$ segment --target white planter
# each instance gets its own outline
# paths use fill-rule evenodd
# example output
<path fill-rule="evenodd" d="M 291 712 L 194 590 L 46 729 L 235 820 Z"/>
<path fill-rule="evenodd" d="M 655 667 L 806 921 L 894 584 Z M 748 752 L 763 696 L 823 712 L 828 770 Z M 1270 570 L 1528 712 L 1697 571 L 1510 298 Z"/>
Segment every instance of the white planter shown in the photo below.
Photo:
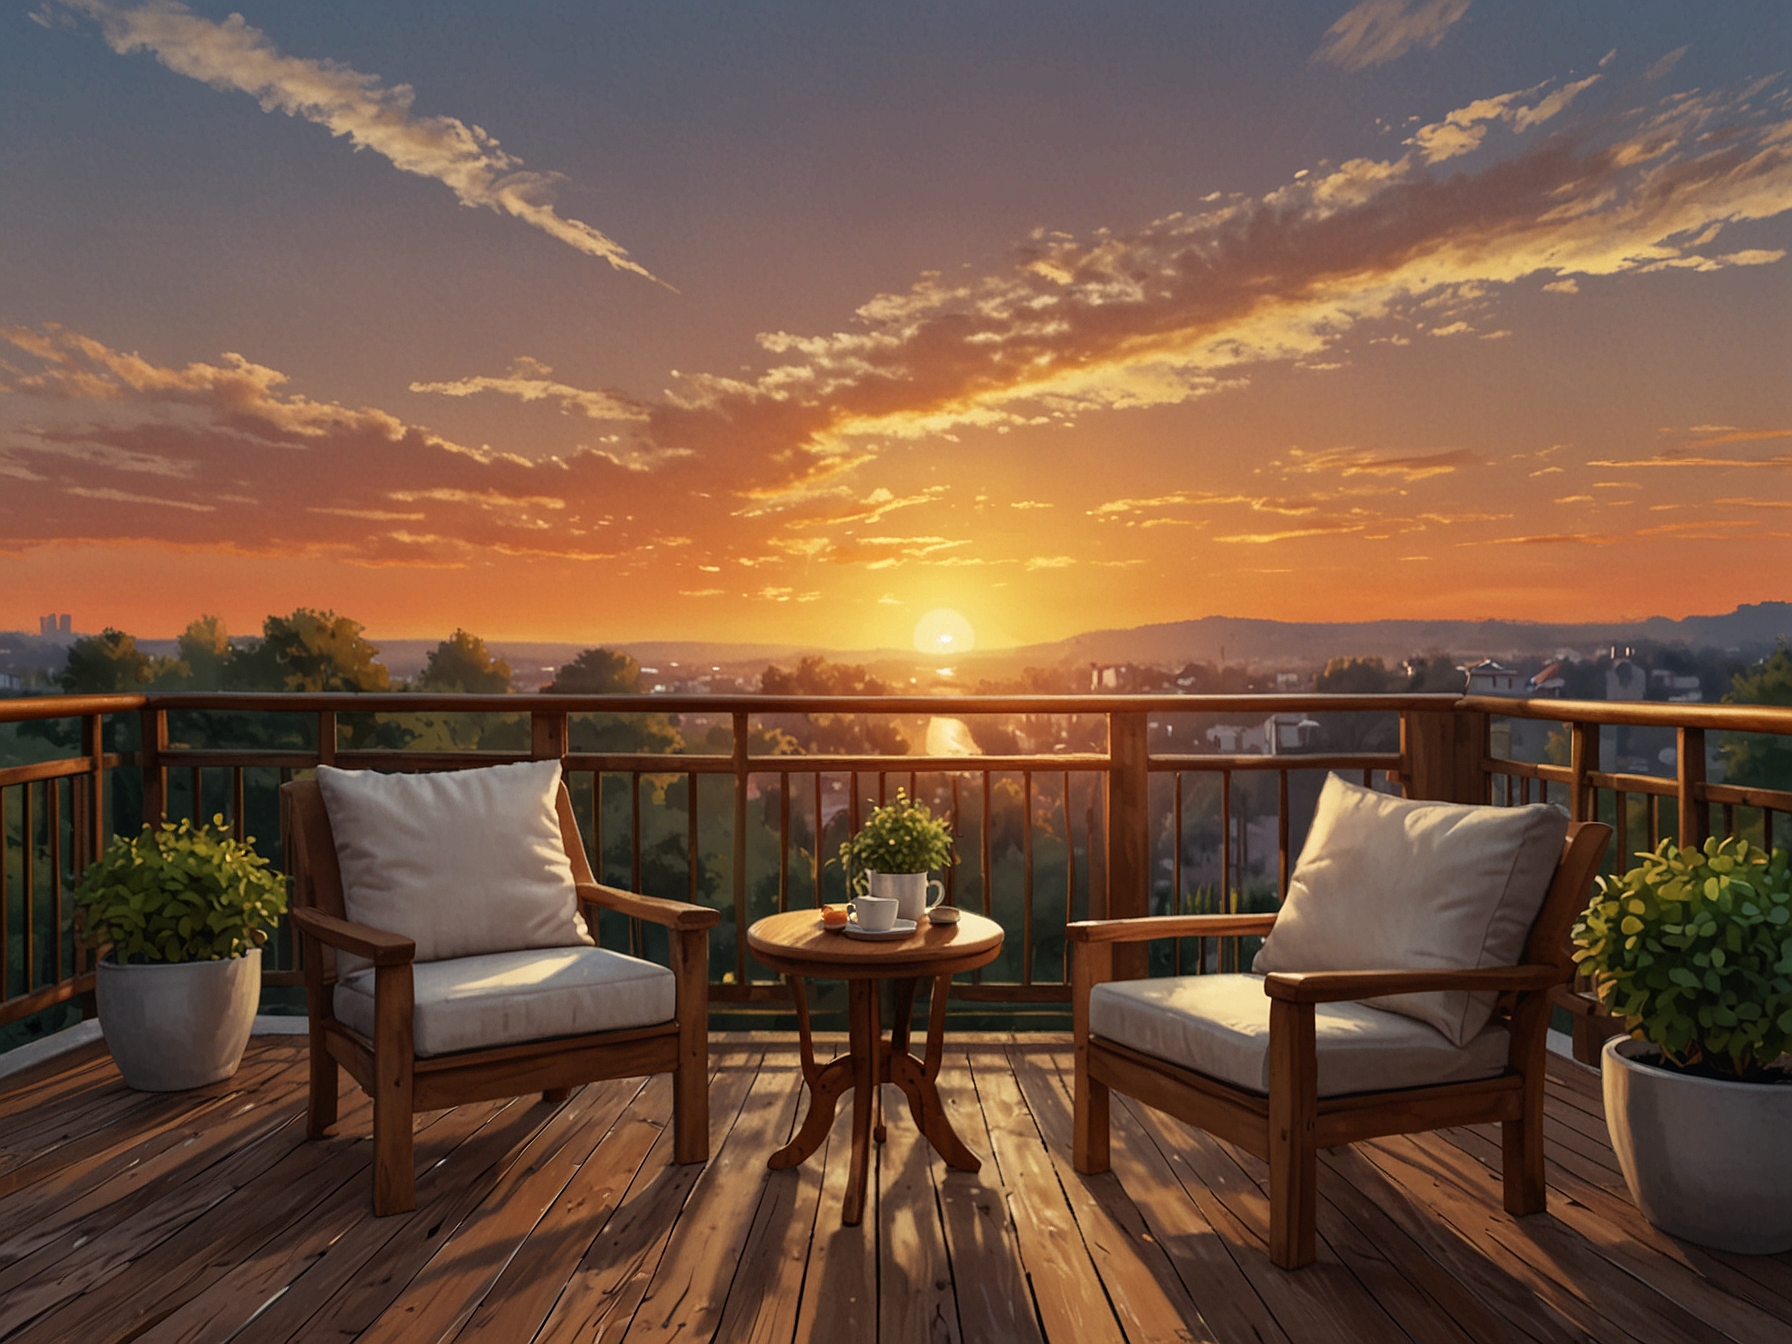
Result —
<path fill-rule="evenodd" d="M 944 894 L 943 884 L 926 873 L 900 874 L 881 873 L 867 870 L 869 894 L 876 897 L 895 898 L 899 904 L 897 918 L 918 922 L 927 911 L 942 901 Z"/>
<path fill-rule="evenodd" d="M 1659 1229 L 1704 1247 L 1746 1254 L 1774 1254 L 1792 1249 L 1792 1085 L 1737 1083 L 1680 1074 L 1638 1061 L 1656 1053 L 1653 1045 L 1618 1036 L 1605 1044 L 1602 1059 L 1603 1092 L 1609 1133 L 1630 1192 L 1644 1216 Z"/>
<path fill-rule="evenodd" d="M 102 1033 L 127 1085 L 138 1090 L 157 1092 L 185 1090 L 228 1078 L 236 1071 L 253 1026 L 261 986 L 261 948 L 242 956 L 223 960 L 165 964 L 116 964 L 109 955 L 96 966 L 96 996 Z"/>

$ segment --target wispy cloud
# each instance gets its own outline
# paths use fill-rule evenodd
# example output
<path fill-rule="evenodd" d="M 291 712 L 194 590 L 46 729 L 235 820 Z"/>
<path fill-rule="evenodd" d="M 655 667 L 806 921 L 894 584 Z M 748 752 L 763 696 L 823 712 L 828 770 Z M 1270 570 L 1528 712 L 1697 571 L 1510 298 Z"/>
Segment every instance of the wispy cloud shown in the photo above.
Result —
<path fill-rule="evenodd" d="M 412 110 L 416 92 L 407 84 L 390 85 L 338 61 L 289 56 L 238 13 L 214 23 L 173 0 L 155 0 L 130 8 L 99 0 L 49 0 L 41 15 L 75 14 L 96 20 L 106 44 L 119 55 L 148 51 L 168 69 L 223 91 L 238 91 L 254 97 L 266 112 L 281 112 L 325 127 L 334 135 L 381 155 L 402 171 L 443 182 L 464 205 L 489 208 L 521 220 L 588 255 L 607 261 L 612 267 L 656 279 L 611 238 L 593 226 L 556 212 L 554 190 L 562 174 L 527 170 L 484 129 L 449 116 L 419 116 Z"/>
<path fill-rule="evenodd" d="M 1471 0 L 1364 0 L 1341 16 L 1327 31 L 1313 59 L 1333 64 L 1348 71 L 1357 71 L 1394 61 L 1414 48 L 1434 49 L 1448 30 L 1466 14 Z"/>
<path fill-rule="evenodd" d="M 1466 450 L 1451 450 L 1428 454 L 1393 456 L 1383 456 L 1353 448 L 1340 448 L 1315 452 L 1292 449 L 1287 460 L 1270 464 L 1290 474 L 1336 473 L 1341 476 L 1397 477 L 1407 483 L 1451 474 L 1480 464 L 1475 454 Z"/>

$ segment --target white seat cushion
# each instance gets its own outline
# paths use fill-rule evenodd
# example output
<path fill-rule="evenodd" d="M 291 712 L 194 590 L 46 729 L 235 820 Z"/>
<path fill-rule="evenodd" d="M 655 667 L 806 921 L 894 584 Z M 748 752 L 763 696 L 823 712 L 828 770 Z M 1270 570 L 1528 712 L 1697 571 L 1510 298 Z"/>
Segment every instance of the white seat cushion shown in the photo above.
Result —
<path fill-rule="evenodd" d="M 418 963 L 530 948 L 590 945 L 592 940 L 579 912 L 574 880 L 556 810 L 561 777 L 559 761 L 541 761 L 436 773 L 390 774 L 319 767 L 317 775 L 341 869 L 347 918 L 415 940 Z M 364 968 L 364 960 L 344 957 L 345 968 Z"/>
<path fill-rule="evenodd" d="M 1210 974 L 1102 983 L 1093 989 L 1090 999 L 1090 1033 L 1258 1094 L 1268 1095 L 1270 1002 L 1260 975 Z M 1464 1047 L 1457 1047 L 1435 1029 L 1413 1018 L 1355 1003 L 1318 1004 L 1315 1013 L 1318 1095 L 1324 1097 L 1487 1078 L 1501 1074 L 1507 1064 L 1509 1036 L 1503 1025 L 1486 1027 Z"/>
<path fill-rule="evenodd" d="M 1328 776 L 1281 912 L 1251 968 L 1256 971 L 1439 970 L 1511 965 L 1519 960 L 1562 853 L 1569 817 L 1557 807 L 1540 805 L 1506 808 L 1404 800 L 1347 783 L 1335 774 Z M 1365 1002 L 1428 1023 L 1458 1045 L 1466 1045 L 1488 1023 L 1496 995 L 1441 992 L 1376 998 Z"/>
<path fill-rule="evenodd" d="M 675 1017 L 676 981 L 669 969 L 595 946 L 516 951 L 417 964 L 414 968 L 414 1050 L 420 1058 L 556 1037 L 648 1026 L 670 1021 Z M 371 1039 L 374 1031 L 374 972 L 371 968 L 345 976 L 335 987 L 334 1008 L 337 1019 Z"/>

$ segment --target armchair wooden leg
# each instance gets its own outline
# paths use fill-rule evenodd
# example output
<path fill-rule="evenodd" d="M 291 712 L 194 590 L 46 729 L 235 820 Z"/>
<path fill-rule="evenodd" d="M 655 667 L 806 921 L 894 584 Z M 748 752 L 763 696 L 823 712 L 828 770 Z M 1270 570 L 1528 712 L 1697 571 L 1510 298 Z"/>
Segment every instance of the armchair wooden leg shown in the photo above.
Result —
<path fill-rule="evenodd" d="M 373 1099 L 374 1184 L 373 1205 L 376 1217 L 406 1212 L 415 1208 L 415 1183 L 412 1122 L 414 1113 L 413 985 L 411 964 L 375 968 L 375 1093 Z"/>
<path fill-rule="evenodd" d="M 309 1038 L 309 1081 L 307 1115 L 307 1138 L 312 1139 L 323 1138 L 338 1119 L 340 1065 L 329 1052 L 321 1025 L 313 1023 Z"/>
<path fill-rule="evenodd" d="M 1502 1151 L 1503 1203 L 1509 1213 L 1520 1216 L 1544 1212 L 1547 1206 L 1543 1126 L 1544 1094 L 1540 1064 L 1536 1075 L 1526 1080 L 1523 1117 L 1502 1123 Z"/>
<path fill-rule="evenodd" d="M 1270 1026 L 1269 1160 L 1271 1193 L 1270 1258 L 1279 1267 L 1292 1270 L 1313 1263 L 1316 1257 L 1316 1052 L 1314 1006 L 1277 1000 L 1272 1000 Z"/>
<path fill-rule="evenodd" d="M 674 1161 L 680 1164 L 707 1162 L 709 1153 L 707 1022 L 707 931 L 699 930 L 678 932 L 673 939 L 673 970 L 677 979 L 676 1004 L 679 1026 L 678 1062 L 673 1079 Z"/>
<path fill-rule="evenodd" d="M 1110 1098 L 1108 1086 L 1092 1077 L 1089 1064 L 1090 1045 L 1089 996 L 1094 986 L 1112 977 L 1113 951 L 1111 944 L 1077 943 L 1073 949 L 1073 1024 L 1074 1032 L 1073 1167 L 1082 1174 L 1096 1174 L 1110 1170 Z"/>

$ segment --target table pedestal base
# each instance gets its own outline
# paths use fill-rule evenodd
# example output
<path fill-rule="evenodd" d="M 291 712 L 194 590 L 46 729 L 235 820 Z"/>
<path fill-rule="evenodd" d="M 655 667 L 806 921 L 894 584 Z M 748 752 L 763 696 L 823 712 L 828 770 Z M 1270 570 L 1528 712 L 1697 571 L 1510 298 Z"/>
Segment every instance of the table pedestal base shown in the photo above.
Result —
<path fill-rule="evenodd" d="M 807 1001 L 801 977 L 790 976 L 798 1017 L 802 1067 L 810 1091 L 809 1108 L 793 1140 L 770 1157 L 768 1166 L 776 1171 L 796 1166 L 812 1155 L 829 1136 L 841 1095 L 852 1092 L 852 1143 L 849 1179 L 843 1202 L 842 1223 L 855 1226 L 863 1220 L 875 1113 L 875 1140 L 884 1141 L 879 1084 L 890 1083 L 902 1089 L 917 1128 L 952 1169 L 977 1172 L 981 1161 L 959 1140 L 946 1115 L 936 1083 L 941 1060 L 950 975 L 934 979 L 924 1061 L 909 1053 L 910 1023 L 920 981 L 919 977 L 893 978 L 896 994 L 896 1017 L 889 1042 L 882 1039 L 876 979 L 849 980 L 849 1053 L 821 1066 L 814 1059 Z"/>

